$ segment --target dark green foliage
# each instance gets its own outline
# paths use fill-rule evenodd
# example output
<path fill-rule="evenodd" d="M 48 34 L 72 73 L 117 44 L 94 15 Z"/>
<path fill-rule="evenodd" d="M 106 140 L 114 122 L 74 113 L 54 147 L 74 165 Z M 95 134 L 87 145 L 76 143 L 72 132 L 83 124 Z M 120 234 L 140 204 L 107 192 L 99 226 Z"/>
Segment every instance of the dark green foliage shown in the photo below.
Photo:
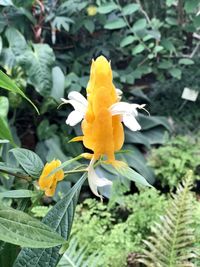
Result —
<path fill-rule="evenodd" d="M 195 65 L 192 65 L 184 69 L 182 76 L 182 79 L 178 81 L 174 79 L 171 79 L 164 82 L 158 82 L 153 85 L 149 94 L 148 95 L 151 100 L 150 110 L 151 114 L 158 114 L 162 116 L 168 116 L 172 118 L 174 122 L 173 127 L 177 133 L 187 133 L 191 131 L 198 132 L 200 128 L 199 122 L 200 118 L 200 108 L 199 110 L 200 102 L 200 97 L 198 97 L 196 102 L 186 101 L 181 98 L 182 93 L 184 88 L 187 87 L 191 89 L 199 91 L 200 77 L 200 64 L 199 60 L 196 60 Z"/>
<path fill-rule="evenodd" d="M 123 202 L 121 205 L 113 204 L 112 206 L 106 205 L 92 199 L 88 199 L 78 206 L 72 231 L 72 234 L 77 238 L 79 247 L 86 246 L 86 258 L 95 252 L 102 254 L 99 260 L 98 266 L 102 266 L 109 267 L 113 266 L 113 262 L 115 262 L 115 267 L 120 267 L 125 266 L 127 256 L 130 251 L 141 251 L 142 245 L 142 240 L 148 234 L 153 223 L 158 220 L 160 214 L 161 215 L 166 203 L 165 197 L 159 195 L 159 192 L 154 189 L 146 189 L 138 194 L 130 195 L 123 198 Z"/>
<path fill-rule="evenodd" d="M 149 163 L 153 168 L 155 172 L 156 176 L 156 181 L 159 181 L 163 187 L 166 186 L 170 188 L 170 190 L 174 189 L 178 184 L 181 180 L 187 170 L 193 170 L 195 174 L 195 178 L 199 179 L 200 154 L 200 141 L 199 137 L 194 138 L 187 136 L 178 136 L 174 137 L 161 147 L 157 149 L 153 149 L 150 157 L 149 158 Z"/>
<path fill-rule="evenodd" d="M 193 217 L 193 211 L 195 207 L 193 204 L 193 197 L 191 192 L 192 184 L 193 186 L 192 172 L 188 172 L 188 173 L 182 183 L 178 185 L 176 194 L 172 194 L 172 199 L 166 211 L 166 215 L 162 216 L 159 223 L 155 224 L 152 228 L 152 235 L 145 241 L 146 247 L 143 252 L 143 256 L 139 261 L 143 263 L 148 267 L 189 267 L 187 266 L 195 267 L 191 260 L 196 257 L 194 247 L 195 241 L 195 235 L 193 226 L 194 222 Z"/>

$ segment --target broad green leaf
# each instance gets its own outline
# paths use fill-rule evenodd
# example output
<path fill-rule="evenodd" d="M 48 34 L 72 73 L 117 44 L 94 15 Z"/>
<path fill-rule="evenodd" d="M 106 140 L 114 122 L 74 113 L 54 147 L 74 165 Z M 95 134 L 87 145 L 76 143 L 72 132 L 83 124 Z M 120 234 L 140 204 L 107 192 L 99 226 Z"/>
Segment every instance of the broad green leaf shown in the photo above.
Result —
<path fill-rule="evenodd" d="M 2 192 L 0 194 L 0 198 L 29 198 L 33 197 L 37 195 L 37 193 L 30 190 L 21 189 L 19 190 L 13 190 Z"/>
<path fill-rule="evenodd" d="M 11 49 L 15 56 L 19 56 L 27 50 L 28 48 L 26 41 L 24 37 L 16 28 L 8 27 L 6 30 L 5 34 L 9 44 L 9 48 Z"/>
<path fill-rule="evenodd" d="M 23 173 L 23 170 L 20 168 L 13 167 L 9 165 L 5 164 L 7 163 L 0 162 L 0 170 L 6 171 L 9 172 L 15 172 L 13 173 L 18 172 L 19 173 Z"/>
<path fill-rule="evenodd" d="M 172 77 L 179 79 L 181 79 L 181 75 L 182 73 L 180 69 L 176 68 L 173 68 L 169 70 L 169 74 L 170 73 Z"/>
<path fill-rule="evenodd" d="M 16 144 L 14 142 L 10 129 L 7 122 L 5 118 L 0 117 L 0 137 L 1 139 L 5 139 L 9 140 L 11 144 L 15 147 L 16 147 Z"/>
<path fill-rule="evenodd" d="M 184 8 L 186 12 L 187 13 L 191 13 L 196 12 L 194 11 L 198 9 L 199 1 L 200 0 L 186 0 L 185 3 Z"/>
<path fill-rule="evenodd" d="M 6 118 L 8 113 L 9 107 L 9 105 L 8 98 L 4 96 L 0 96 L 0 117 Z"/>
<path fill-rule="evenodd" d="M 188 58 L 183 58 L 179 60 L 178 63 L 184 65 L 190 65 L 194 64 L 194 61 Z"/>
<path fill-rule="evenodd" d="M 176 0 L 166 0 L 167 7 L 168 5 L 169 7 L 173 5 L 175 2 L 176 4 Z"/>
<path fill-rule="evenodd" d="M 27 173 L 32 177 L 38 179 L 43 169 L 44 165 L 42 161 L 38 155 L 32 151 L 22 148 L 15 148 L 9 151 L 12 152 L 20 166 L 24 169 L 26 173 Z"/>
<path fill-rule="evenodd" d="M 52 229 L 46 225 L 35 219 L 23 212 L 6 207 L 1 206 L 0 211 L 0 240 L 10 243 L 18 245 L 23 247 L 38 248 L 47 248 L 56 246 L 65 243 L 65 240 Z"/>
<path fill-rule="evenodd" d="M 167 129 L 169 131 L 171 131 L 171 127 L 169 123 L 168 122 L 167 118 L 159 116 L 149 116 L 139 115 L 139 122 L 141 126 L 142 130 L 147 130 L 151 128 L 155 127 L 159 125 L 161 125 Z"/>
<path fill-rule="evenodd" d="M 176 18 L 172 17 L 168 17 L 165 19 L 168 24 L 174 26 L 178 24 L 178 22 Z"/>
<path fill-rule="evenodd" d="M 125 131 L 125 143 L 141 144 L 147 147 L 148 148 L 150 148 L 150 144 L 146 138 L 145 138 L 141 132 L 134 132 L 134 133 L 131 131 L 127 129 Z"/>
<path fill-rule="evenodd" d="M 63 98 L 64 96 L 65 81 L 65 77 L 60 67 L 57 66 L 52 69 L 52 80 L 53 84 L 52 85 L 51 96 L 57 100 L 58 101 L 60 101 L 60 98 Z"/>
<path fill-rule="evenodd" d="M 130 180 L 145 186 L 150 186 L 151 188 L 151 186 L 144 177 L 129 167 L 127 166 L 124 166 L 116 168 L 119 174 L 125 177 Z"/>
<path fill-rule="evenodd" d="M 37 112 L 39 115 L 39 112 L 37 108 L 31 100 L 25 95 L 21 89 L 19 89 L 17 85 L 5 74 L 0 70 L 0 87 L 4 89 L 8 90 L 12 92 L 20 94 L 20 95 L 28 101 L 30 102 Z"/>
<path fill-rule="evenodd" d="M 102 5 L 97 9 L 98 13 L 102 14 L 106 14 L 118 9 L 119 7 L 114 3 L 108 3 L 104 5 Z"/>
<path fill-rule="evenodd" d="M 125 21 L 121 18 L 114 20 L 106 23 L 104 26 L 105 29 L 113 30 L 120 29 L 126 27 L 126 25 Z"/>
<path fill-rule="evenodd" d="M 89 20 L 85 20 L 84 23 L 85 28 L 91 33 L 93 33 L 95 28 L 95 25 L 93 21 L 88 19 Z"/>
<path fill-rule="evenodd" d="M 124 7 L 123 7 L 122 11 L 123 15 L 130 15 L 134 13 L 135 12 L 140 9 L 140 8 L 139 4 L 134 3 L 130 3 L 132 4 L 129 4 Z"/>
<path fill-rule="evenodd" d="M 126 36 L 125 39 L 124 37 L 120 43 L 120 47 L 124 47 L 133 43 L 137 38 L 132 35 L 128 35 L 130 36 Z"/>
<path fill-rule="evenodd" d="M 157 68 L 164 69 L 168 69 L 172 68 L 173 65 L 171 61 L 164 60 L 162 61 L 157 65 L 159 67 Z"/>
<path fill-rule="evenodd" d="M 146 130 L 142 132 L 143 136 L 147 139 L 151 146 L 152 145 L 159 144 L 163 144 L 167 141 L 168 135 L 167 131 L 165 130 L 167 129 L 162 126 L 159 126 L 152 128 L 148 130 Z"/>
<path fill-rule="evenodd" d="M 176 50 L 173 43 L 168 39 L 162 39 L 161 41 L 161 45 L 166 49 L 171 52 L 175 52 Z"/>
<path fill-rule="evenodd" d="M 138 20 L 137 20 L 134 24 L 132 28 L 134 32 L 140 31 L 145 29 L 147 24 L 146 19 L 140 19 Z"/>
<path fill-rule="evenodd" d="M 143 44 L 139 44 L 133 48 L 132 51 L 132 55 L 135 55 L 140 53 L 145 50 L 145 46 Z"/>
<path fill-rule="evenodd" d="M 48 213 L 43 219 L 43 223 L 47 224 L 54 230 L 61 234 L 62 238 L 68 239 L 69 237 L 73 221 L 75 209 L 78 199 L 80 190 L 86 178 L 86 175 L 83 175 L 79 181 L 73 186 L 66 196 L 57 203 Z M 22 249 L 17 258 L 15 263 L 14 263 L 13 267 L 45 267 L 43 266 L 53 267 L 57 266 L 57 264 L 61 257 L 60 253 L 59 255 L 60 246 L 48 249 L 30 249 L 26 248 Z"/>
<path fill-rule="evenodd" d="M 26 51 L 22 56 L 21 54 L 19 61 L 20 65 L 24 68 L 29 78 L 29 81 L 42 96 L 46 97 L 50 95 L 52 87 L 52 69 L 55 59 L 55 57 L 52 48 L 47 44 L 33 44 L 33 51 L 31 50 Z"/>

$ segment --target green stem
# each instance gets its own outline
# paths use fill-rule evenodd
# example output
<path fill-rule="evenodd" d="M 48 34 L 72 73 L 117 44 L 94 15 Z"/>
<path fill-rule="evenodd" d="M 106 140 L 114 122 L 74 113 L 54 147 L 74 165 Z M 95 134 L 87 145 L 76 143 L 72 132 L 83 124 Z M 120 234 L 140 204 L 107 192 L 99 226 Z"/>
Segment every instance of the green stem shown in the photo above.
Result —
<path fill-rule="evenodd" d="M 20 174 L 13 173 L 9 171 L 3 170 L 0 169 L 0 172 L 5 173 L 9 175 L 15 176 L 15 177 L 29 181 L 33 180 L 32 179 L 31 177 L 22 175 Z"/>

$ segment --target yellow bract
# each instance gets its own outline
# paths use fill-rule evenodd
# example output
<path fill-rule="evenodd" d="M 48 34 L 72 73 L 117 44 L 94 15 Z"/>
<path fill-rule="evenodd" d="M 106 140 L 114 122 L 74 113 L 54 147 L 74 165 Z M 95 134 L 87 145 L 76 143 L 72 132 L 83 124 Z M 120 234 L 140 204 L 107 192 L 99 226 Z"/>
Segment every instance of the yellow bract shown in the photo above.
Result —
<path fill-rule="evenodd" d="M 64 174 L 63 170 L 60 170 L 48 177 L 47 176 L 55 169 L 61 165 L 61 164 L 60 160 L 52 160 L 50 163 L 46 163 L 46 164 L 43 169 L 42 173 L 39 179 L 39 185 L 41 189 L 41 190 L 45 191 L 45 195 L 48 196 L 52 196 L 54 195 L 57 183 L 59 181 L 63 180 L 64 176 Z"/>
<path fill-rule="evenodd" d="M 95 16 L 97 13 L 97 7 L 93 5 L 89 5 L 91 6 L 88 6 L 87 11 L 88 16 Z"/>
<path fill-rule="evenodd" d="M 120 115 L 112 116 L 111 112 L 109 111 L 109 107 L 118 102 L 117 93 L 112 81 L 112 72 L 110 64 L 104 56 L 100 56 L 94 61 L 93 59 L 91 67 L 90 78 L 87 88 L 87 93 L 88 105 L 85 117 L 82 123 L 83 138 L 83 142 L 84 146 L 94 152 L 94 159 L 98 160 L 101 155 L 106 155 L 110 163 L 114 162 L 115 160 L 114 152 L 120 150 L 123 144 L 124 140 L 124 132 L 122 124 Z"/>

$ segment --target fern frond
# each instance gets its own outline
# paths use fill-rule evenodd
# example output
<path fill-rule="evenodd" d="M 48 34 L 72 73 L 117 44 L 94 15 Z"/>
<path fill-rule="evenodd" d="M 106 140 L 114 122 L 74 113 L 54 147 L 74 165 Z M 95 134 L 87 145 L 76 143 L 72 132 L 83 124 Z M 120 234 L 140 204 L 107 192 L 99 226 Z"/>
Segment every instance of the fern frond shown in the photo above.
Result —
<path fill-rule="evenodd" d="M 197 256 L 195 252 L 194 245 L 195 239 L 194 230 L 191 225 L 194 223 L 192 214 L 193 208 L 193 197 L 191 191 L 192 186 L 193 182 L 192 176 L 192 172 L 189 172 L 186 177 L 181 184 L 178 185 L 177 189 L 176 194 L 172 194 L 172 198 L 169 205 L 165 215 L 160 218 L 160 223 L 155 224 L 152 230 L 152 236 L 145 240 L 146 247 L 143 252 L 143 254 L 138 261 L 149 267 L 195 267 L 191 260 Z"/>
<path fill-rule="evenodd" d="M 64 254 L 59 263 L 57 266 L 58 267 L 96 267 L 98 262 L 99 255 L 96 253 L 92 254 L 89 258 L 85 259 L 85 256 L 87 249 L 85 246 L 81 248 L 78 248 L 78 241 L 74 237 L 70 242 L 69 247 Z"/>

